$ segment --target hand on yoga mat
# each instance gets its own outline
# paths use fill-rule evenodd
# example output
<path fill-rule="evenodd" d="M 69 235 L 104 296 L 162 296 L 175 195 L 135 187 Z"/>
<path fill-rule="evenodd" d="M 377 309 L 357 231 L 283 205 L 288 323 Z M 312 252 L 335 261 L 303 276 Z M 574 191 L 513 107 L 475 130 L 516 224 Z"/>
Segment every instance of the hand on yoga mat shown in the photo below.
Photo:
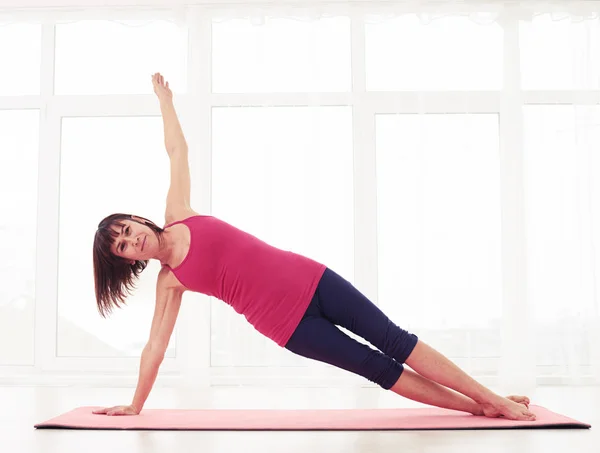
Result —
<path fill-rule="evenodd" d="M 118 415 L 138 415 L 139 413 L 133 406 L 129 405 L 130 406 L 116 406 L 108 408 L 98 409 L 93 411 L 94 414 L 104 414 L 109 416 Z"/>

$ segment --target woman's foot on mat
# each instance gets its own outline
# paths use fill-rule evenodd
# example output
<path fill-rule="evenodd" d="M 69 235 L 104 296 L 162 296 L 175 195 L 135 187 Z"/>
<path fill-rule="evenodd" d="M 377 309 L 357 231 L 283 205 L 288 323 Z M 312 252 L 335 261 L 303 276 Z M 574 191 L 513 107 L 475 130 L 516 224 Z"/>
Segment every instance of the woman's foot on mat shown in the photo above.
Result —
<path fill-rule="evenodd" d="M 529 405 L 529 398 L 522 396 L 510 396 L 505 398 L 499 397 L 492 401 L 480 404 L 482 413 L 476 415 L 484 415 L 487 417 L 495 418 L 502 417 L 510 420 L 529 421 L 536 421 L 536 416 L 528 409 Z"/>
<path fill-rule="evenodd" d="M 524 396 L 516 396 L 512 395 L 505 398 L 516 403 L 524 405 L 527 408 L 529 408 L 530 401 L 528 397 Z M 485 416 L 483 405 L 480 404 L 478 410 L 472 413 L 474 414 L 472 415 Z M 494 412 L 488 409 L 487 411 L 490 415 L 489 416 L 495 416 L 499 418 L 500 414 L 494 415 Z"/>

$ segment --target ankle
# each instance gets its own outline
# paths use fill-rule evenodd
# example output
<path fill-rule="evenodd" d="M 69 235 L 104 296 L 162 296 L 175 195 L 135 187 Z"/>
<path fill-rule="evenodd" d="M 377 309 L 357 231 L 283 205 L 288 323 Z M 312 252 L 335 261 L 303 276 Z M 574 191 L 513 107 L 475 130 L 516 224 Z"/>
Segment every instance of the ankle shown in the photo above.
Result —
<path fill-rule="evenodd" d="M 505 398 L 501 397 L 501 396 L 490 391 L 489 393 L 482 394 L 476 401 L 481 405 L 497 405 L 502 402 Z"/>

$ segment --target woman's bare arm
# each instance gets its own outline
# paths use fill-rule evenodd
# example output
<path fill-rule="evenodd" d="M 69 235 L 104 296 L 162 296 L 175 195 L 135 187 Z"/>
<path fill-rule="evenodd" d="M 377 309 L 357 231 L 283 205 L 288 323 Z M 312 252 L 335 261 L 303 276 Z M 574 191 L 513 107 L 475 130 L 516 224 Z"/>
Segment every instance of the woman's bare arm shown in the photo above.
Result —
<path fill-rule="evenodd" d="M 155 382 L 160 367 L 162 363 L 177 320 L 182 300 L 183 291 L 179 287 L 173 286 L 169 283 L 169 271 L 164 267 L 159 274 L 157 285 L 155 310 L 150 331 L 149 339 L 141 354 L 138 381 L 131 405 L 116 406 L 97 409 L 92 412 L 96 414 L 117 415 L 136 415 L 141 412 Z"/>
<path fill-rule="evenodd" d="M 193 214 L 190 201 L 191 184 L 188 157 L 188 147 L 173 103 L 172 94 L 167 81 L 165 84 L 164 77 L 158 72 L 152 78 L 154 90 L 159 100 L 161 112 L 163 118 L 165 147 L 170 159 L 170 185 L 167 196 L 165 215 L 165 221 L 168 223 Z"/>
<path fill-rule="evenodd" d="M 169 288 L 164 284 L 167 280 L 169 271 L 164 267 L 159 274 L 157 285 L 157 298 L 150 333 L 150 337 L 142 353 L 138 382 L 131 406 L 139 413 L 142 409 L 149 394 L 155 382 L 159 368 L 163 360 L 177 320 L 182 300 L 183 292 L 177 288 Z"/>
<path fill-rule="evenodd" d="M 174 152 L 182 150 L 187 151 L 187 143 L 182 130 L 174 105 L 172 99 L 162 99 L 160 102 L 160 107 L 163 120 L 164 138 L 165 147 L 170 158 Z"/>
<path fill-rule="evenodd" d="M 163 120 L 164 136 L 165 147 L 169 156 L 176 150 L 183 149 L 187 149 L 187 143 L 178 118 L 173 102 L 173 95 L 168 82 L 165 82 L 164 78 L 160 73 L 156 73 L 152 77 L 153 88 L 159 100 L 161 112 Z"/>

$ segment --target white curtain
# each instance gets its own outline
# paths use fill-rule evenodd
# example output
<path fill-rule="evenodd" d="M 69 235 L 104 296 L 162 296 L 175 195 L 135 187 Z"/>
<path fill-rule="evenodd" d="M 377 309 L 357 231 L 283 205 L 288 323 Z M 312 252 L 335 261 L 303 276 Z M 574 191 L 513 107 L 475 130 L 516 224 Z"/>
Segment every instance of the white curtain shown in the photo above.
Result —
<path fill-rule="evenodd" d="M 600 139 L 600 3 L 561 1 L 521 2 L 504 1 L 270 2 L 154 2 L 147 9 L 121 2 L 110 9 L 93 0 L 50 5 L 31 1 L 25 6 L 0 9 L 0 58 L 11 63 L 0 75 L 1 210 L 0 240 L 3 256 L 20 256 L 13 266 L 0 267 L 0 323 L 22 339 L 21 354 L 0 342 L 0 366 L 35 365 L 36 347 L 54 368 L 77 369 L 78 359 L 92 357 L 100 370 L 116 357 L 136 357 L 144 342 L 152 309 L 153 274 L 150 268 L 135 304 L 110 322 L 97 319 L 91 289 L 88 235 L 103 214 L 124 209 L 161 220 L 156 201 L 167 185 L 156 114 L 147 77 L 159 69 L 171 80 L 190 143 L 196 208 L 217 215 L 278 246 L 319 259 L 351 281 L 398 323 L 450 357 L 472 375 L 515 389 L 542 383 L 584 384 L 600 382 L 600 317 L 596 287 L 600 279 L 596 244 L 600 244 L 600 160 L 596 157 Z M 344 374 L 291 355 L 261 337 L 224 303 L 209 300 L 208 335 L 200 334 L 192 317 L 180 325 L 170 351 L 176 370 L 187 372 L 197 364 L 190 340 L 203 342 L 213 377 L 219 382 L 251 382 L 265 376 L 343 379 Z M 104 175 L 118 159 L 128 167 L 146 157 L 148 173 L 160 180 L 148 189 L 142 206 L 135 192 L 103 187 Z M 148 180 L 144 175 L 133 174 L 122 179 L 141 188 Z M 24 183 L 40 167 L 37 189 Z M 40 337 L 54 340 L 54 347 L 34 341 L 33 328 Z M 23 248 L 23 238 L 38 237 L 36 248 Z M 186 365 L 176 361 L 183 349 Z M 186 316 L 201 314 L 193 307 Z"/>

